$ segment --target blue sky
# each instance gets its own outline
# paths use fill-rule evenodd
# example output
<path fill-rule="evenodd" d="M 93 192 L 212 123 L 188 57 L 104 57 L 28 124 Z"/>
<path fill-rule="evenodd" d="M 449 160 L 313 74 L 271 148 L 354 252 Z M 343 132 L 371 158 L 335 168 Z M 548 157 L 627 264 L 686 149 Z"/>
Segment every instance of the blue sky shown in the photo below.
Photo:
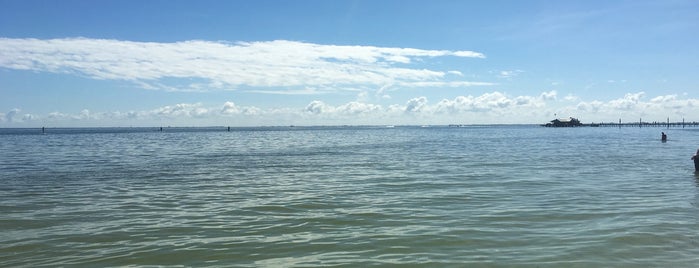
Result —
<path fill-rule="evenodd" d="M 556 117 L 579 117 L 583 122 L 646 121 L 699 121 L 699 50 L 699 1 L 294 1 L 38 1 L 0 0 L 0 127 L 73 126 L 229 126 L 290 125 L 544 123 Z"/>

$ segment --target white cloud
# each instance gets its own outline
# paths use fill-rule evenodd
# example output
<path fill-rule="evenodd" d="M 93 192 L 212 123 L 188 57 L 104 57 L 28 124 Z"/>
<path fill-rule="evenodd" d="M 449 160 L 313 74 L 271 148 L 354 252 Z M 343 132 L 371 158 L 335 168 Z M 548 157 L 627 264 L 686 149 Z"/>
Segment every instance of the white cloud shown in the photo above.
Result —
<path fill-rule="evenodd" d="M 662 104 L 662 103 L 673 102 L 677 99 L 677 95 L 666 95 L 664 96 L 658 96 L 650 100 L 651 103 Z"/>
<path fill-rule="evenodd" d="M 20 111 L 20 109 L 15 108 L 5 114 L 4 117 L 6 121 L 11 123 L 12 122 L 16 119 L 15 118 Z"/>
<path fill-rule="evenodd" d="M 331 91 L 325 90 L 319 90 L 315 88 L 303 88 L 305 89 L 293 90 L 247 90 L 246 92 L 265 94 L 282 95 L 317 95 L 326 94 L 330 92 Z"/>
<path fill-rule="evenodd" d="M 333 110 L 335 109 L 327 105 L 321 101 L 316 100 L 310 103 L 305 107 L 304 111 L 305 111 L 312 114 L 322 114 Z"/>
<path fill-rule="evenodd" d="M 600 101 L 593 101 L 589 102 L 583 102 L 579 103 L 576 107 L 577 110 L 581 112 L 589 112 L 596 113 L 603 109 L 605 105 L 605 103 Z"/>
<path fill-rule="evenodd" d="M 582 101 L 575 103 L 554 98 L 558 93 L 554 91 L 543 92 L 535 95 L 511 96 L 505 93 L 494 91 L 477 95 L 459 96 L 434 102 L 423 96 L 412 98 L 400 104 L 387 104 L 381 105 L 365 100 L 358 100 L 336 105 L 331 105 L 319 100 L 312 101 L 304 107 L 266 108 L 239 105 L 231 101 L 227 101 L 211 106 L 200 103 L 180 103 L 147 110 L 122 112 L 117 111 L 105 112 L 96 112 L 85 109 L 76 113 L 53 112 L 43 116 L 27 113 L 22 114 L 20 109 L 13 109 L 5 113 L 0 113 L 0 126 L 15 126 L 45 124 L 49 126 L 63 125 L 68 126 L 129 126 L 133 125 L 148 126 L 166 125 L 193 126 L 232 125 L 313 125 L 332 124 L 336 125 L 355 124 L 435 124 L 468 123 L 472 124 L 505 123 L 540 123 L 549 121 L 554 115 L 578 117 L 585 122 L 616 122 L 620 117 L 626 120 L 642 118 L 649 121 L 662 120 L 669 116 L 673 120 L 680 120 L 687 115 L 699 114 L 699 100 L 675 95 L 656 96 L 646 100 L 644 92 L 630 93 L 615 99 Z"/>
<path fill-rule="evenodd" d="M 403 87 L 449 87 L 453 88 L 460 87 L 483 86 L 489 86 L 496 85 L 495 83 L 483 82 L 479 82 L 457 81 L 446 82 L 440 81 L 424 81 L 422 82 L 418 82 L 402 83 L 398 84 Z"/>
<path fill-rule="evenodd" d="M 543 107 L 547 98 L 555 94 L 555 91 L 542 93 L 538 97 L 528 96 L 524 96 L 510 97 L 503 93 L 497 92 L 485 93 L 479 96 L 459 96 L 452 100 L 445 99 L 437 103 L 436 110 L 445 113 L 459 113 L 468 112 L 489 113 L 494 112 L 497 114 L 506 114 L 515 109 Z"/>
<path fill-rule="evenodd" d="M 485 56 L 484 54 L 471 51 L 457 51 L 453 53 L 453 55 L 461 57 L 470 57 L 481 58 L 485 58 Z"/>
<path fill-rule="evenodd" d="M 525 71 L 519 70 L 502 70 L 504 71 L 500 71 L 498 76 L 501 78 L 511 78 L 516 76 Z"/>
<path fill-rule="evenodd" d="M 89 119 L 91 118 L 90 111 L 86 109 L 83 109 L 79 114 L 73 117 L 76 120 L 84 120 Z"/>
<path fill-rule="evenodd" d="M 188 117 L 201 116 L 207 113 L 208 111 L 207 109 L 200 107 L 203 105 L 200 103 L 191 104 L 186 103 L 182 103 L 174 105 L 161 107 L 147 113 L 164 117 Z"/>
<path fill-rule="evenodd" d="M 376 105 L 367 103 L 359 102 L 350 102 L 343 105 L 338 106 L 335 110 L 342 114 L 349 115 L 366 114 L 364 113 L 380 112 L 382 109 L 380 105 Z"/>
<path fill-rule="evenodd" d="M 228 101 L 226 102 L 225 102 L 220 112 L 223 115 L 247 115 L 251 116 L 260 115 L 262 112 L 262 110 L 256 107 L 240 106 L 236 105 L 234 102 Z M 215 109 L 209 109 L 213 111 Z"/>
<path fill-rule="evenodd" d="M 645 101 L 645 92 L 639 92 L 635 93 L 628 93 L 620 98 L 607 101 L 601 101 L 597 100 L 580 102 L 574 107 L 570 107 L 572 110 L 576 110 L 585 115 L 598 121 L 616 121 L 612 119 L 621 117 L 625 119 L 632 118 L 636 120 L 640 117 L 645 121 L 662 120 L 670 116 L 672 120 L 679 120 L 686 115 L 699 114 L 699 99 L 681 99 L 676 95 L 657 96 Z"/>
<path fill-rule="evenodd" d="M 681 113 L 683 109 L 699 107 L 699 99 L 679 99 L 677 95 L 666 95 L 664 96 L 658 96 L 650 100 L 647 107 L 654 110 L 669 110 L 673 111 L 677 113 Z"/>
<path fill-rule="evenodd" d="M 552 90 L 550 91 L 541 93 L 540 96 L 542 99 L 547 100 L 556 100 L 557 96 L 557 92 L 556 90 Z"/>
<path fill-rule="evenodd" d="M 211 90 L 231 90 L 243 87 L 272 89 L 293 94 L 289 89 L 313 87 L 322 88 L 343 88 L 361 85 L 375 88 L 388 84 L 395 84 L 412 87 L 441 86 L 470 86 L 487 85 L 491 83 L 481 82 L 446 80 L 445 75 L 456 71 L 431 70 L 418 67 L 407 68 L 416 59 L 447 56 L 473 58 L 485 58 L 482 53 L 469 51 L 425 50 L 420 49 L 365 46 L 349 46 L 327 45 L 281 40 L 265 42 L 248 42 L 230 43 L 193 40 L 173 43 L 159 43 L 80 38 L 52 39 L 22 39 L 0 38 L 0 68 L 76 74 L 95 79 L 130 81 L 146 89 L 206 91 Z"/>
<path fill-rule="evenodd" d="M 240 113 L 240 109 L 236 106 L 234 102 L 226 101 L 228 102 L 225 102 L 221 111 L 222 114 L 238 114 Z"/>
<path fill-rule="evenodd" d="M 392 97 L 390 95 L 385 92 L 389 90 L 390 90 L 391 86 L 394 86 L 391 84 L 387 84 L 382 86 L 376 91 L 376 95 L 382 97 L 380 98 L 389 99 Z"/>
<path fill-rule="evenodd" d="M 427 98 L 423 96 L 416 98 L 410 99 L 407 103 L 405 110 L 407 112 L 419 112 L 423 110 L 426 107 L 427 103 Z"/>
<path fill-rule="evenodd" d="M 608 103 L 612 109 L 627 111 L 632 110 L 641 106 L 645 105 L 644 103 L 640 103 L 640 99 L 646 94 L 643 92 L 639 92 L 637 93 L 628 93 L 622 98 L 610 101 Z"/>
<path fill-rule="evenodd" d="M 571 94 L 569 94 L 564 97 L 564 100 L 569 101 L 575 101 L 579 100 L 579 97 L 576 96 Z"/>
<path fill-rule="evenodd" d="M 36 116 L 35 116 L 31 114 L 24 114 L 22 117 L 22 121 L 25 122 L 32 121 L 36 119 Z"/>
<path fill-rule="evenodd" d="M 69 115 L 62 113 L 55 111 L 57 112 L 52 112 L 47 115 L 48 118 L 52 120 L 62 120 L 70 117 Z"/>
<path fill-rule="evenodd" d="M 5 113 L 0 113 L 0 123 L 6 123 L 10 124 L 19 123 L 26 123 L 31 122 L 37 119 L 38 119 L 38 117 L 32 114 L 21 114 L 21 109 L 17 108 L 15 108 Z"/>

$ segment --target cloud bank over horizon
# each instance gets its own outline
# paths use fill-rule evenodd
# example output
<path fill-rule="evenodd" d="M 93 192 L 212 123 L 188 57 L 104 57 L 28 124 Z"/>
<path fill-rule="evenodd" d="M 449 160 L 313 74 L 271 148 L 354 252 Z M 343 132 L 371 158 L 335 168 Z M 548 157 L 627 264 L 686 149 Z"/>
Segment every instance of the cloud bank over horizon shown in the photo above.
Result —
<path fill-rule="evenodd" d="M 357 101 L 352 101 L 338 105 L 332 105 L 320 100 L 314 100 L 304 107 L 290 108 L 272 108 L 264 109 L 252 106 L 241 106 L 232 101 L 226 101 L 219 105 L 205 105 L 201 103 L 182 103 L 164 106 L 142 111 L 118 111 L 96 112 L 85 109 L 75 113 L 52 112 L 45 115 L 23 113 L 22 108 L 15 108 L 5 112 L 0 112 L 0 127 L 23 126 L 29 127 L 42 126 L 156 126 L 160 125 L 185 126 L 268 126 L 291 125 L 371 125 L 422 124 L 435 125 L 458 124 L 529 124 L 544 123 L 556 116 L 561 118 L 569 116 L 578 117 L 584 122 L 616 122 L 619 118 L 626 122 L 636 122 L 639 116 L 657 114 L 669 111 L 666 116 L 673 122 L 682 121 L 686 115 L 696 114 L 699 110 L 699 99 L 685 98 L 675 95 L 658 96 L 647 98 L 645 92 L 628 93 L 621 97 L 607 101 L 570 101 L 568 97 L 558 98 L 556 91 L 543 92 L 536 96 L 513 96 L 497 91 L 493 91 L 477 96 L 458 96 L 452 99 L 430 100 L 424 96 L 413 98 L 402 104 L 381 105 Z M 644 118 L 644 121 L 665 121 L 666 117 L 659 118 Z M 530 122 L 527 118 L 542 118 L 542 122 Z"/>

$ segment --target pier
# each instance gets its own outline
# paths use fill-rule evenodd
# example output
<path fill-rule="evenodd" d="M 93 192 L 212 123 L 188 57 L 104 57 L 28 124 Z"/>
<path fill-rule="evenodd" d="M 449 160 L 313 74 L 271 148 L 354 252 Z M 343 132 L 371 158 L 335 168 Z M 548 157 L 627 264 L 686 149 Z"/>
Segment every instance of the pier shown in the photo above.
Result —
<path fill-rule="evenodd" d="M 618 122 L 586 123 L 582 123 L 576 118 L 571 117 L 569 118 L 559 119 L 555 119 L 546 124 L 542 124 L 541 126 L 550 127 L 581 127 L 585 126 L 590 127 L 616 127 L 620 128 L 623 127 L 661 127 L 672 128 L 699 127 L 699 122 L 695 121 L 690 122 L 686 122 L 684 119 L 680 122 L 670 122 L 669 116 L 666 122 L 652 121 L 654 122 L 644 122 L 641 118 L 637 121 L 633 122 L 622 122 L 621 118 Z"/>
<path fill-rule="evenodd" d="M 638 122 L 631 122 L 617 123 L 613 122 L 609 123 L 597 123 L 583 124 L 583 126 L 602 127 L 657 127 L 676 128 L 695 127 L 699 127 L 699 122 L 693 121 L 695 122 L 644 122 L 640 121 Z"/>

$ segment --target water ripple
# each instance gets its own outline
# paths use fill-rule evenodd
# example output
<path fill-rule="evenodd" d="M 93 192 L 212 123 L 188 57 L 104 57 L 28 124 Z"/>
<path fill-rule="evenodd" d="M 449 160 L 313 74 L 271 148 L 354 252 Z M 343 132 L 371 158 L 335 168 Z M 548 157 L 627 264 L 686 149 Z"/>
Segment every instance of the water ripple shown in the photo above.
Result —
<path fill-rule="evenodd" d="M 55 135 L 4 135 L 0 147 L 0 215 L 0 266 L 183 266 L 257 267 L 262 266 L 362 266 L 379 265 L 424 266 L 551 266 L 555 267 L 626 266 L 656 266 L 693 267 L 699 255 L 699 189 L 699 183 L 687 161 L 699 140 L 693 131 L 673 131 L 672 136 L 688 144 L 656 143 L 654 129 L 551 129 L 515 126 L 486 128 L 321 128 L 294 130 L 190 131 L 167 133 L 118 131 L 84 132 Z"/>

